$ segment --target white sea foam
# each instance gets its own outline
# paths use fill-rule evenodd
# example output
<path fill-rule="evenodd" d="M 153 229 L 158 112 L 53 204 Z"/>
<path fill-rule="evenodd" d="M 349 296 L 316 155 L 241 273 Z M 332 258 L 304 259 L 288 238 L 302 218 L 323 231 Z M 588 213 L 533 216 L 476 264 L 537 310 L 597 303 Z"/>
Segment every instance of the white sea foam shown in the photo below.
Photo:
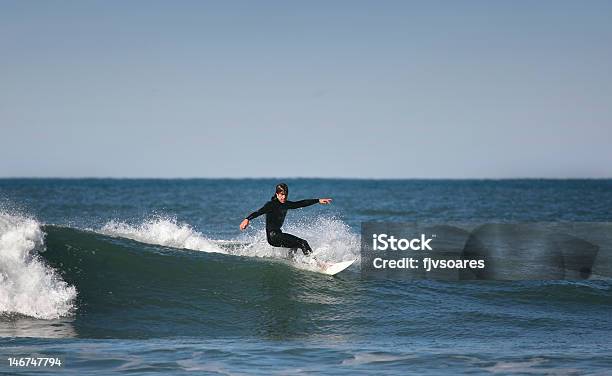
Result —
<path fill-rule="evenodd" d="M 227 253 L 226 251 L 187 224 L 183 223 L 178 223 L 176 219 L 172 218 L 156 217 L 137 225 L 133 225 L 123 222 L 111 221 L 104 225 L 98 232 L 109 236 L 126 238 L 149 244 L 159 245 L 176 248 L 181 248 L 208 252 Z"/>
<path fill-rule="evenodd" d="M 55 271 L 43 262 L 37 252 L 44 252 L 44 234 L 39 223 L 33 219 L 11 214 L 0 212 L 0 314 L 5 315 L 14 313 L 45 319 L 52 319 L 67 315 L 74 309 L 74 303 L 77 293 L 75 287 L 69 285 L 61 279 Z"/>
<path fill-rule="evenodd" d="M 551 374 L 552 369 L 544 366 L 548 361 L 547 359 L 535 357 L 535 358 L 527 359 L 523 361 L 520 360 L 516 361 L 499 361 L 489 367 L 484 368 L 484 370 L 494 373 L 514 374 L 518 373 L 523 374 Z M 577 374 L 575 369 L 567 369 L 555 368 L 553 374 L 566 375 Z"/>
<path fill-rule="evenodd" d="M 409 362 L 413 361 L 418 356 L 411 354 L 396 354 L 382 353 L 363 352 L 354 354 L 351 358 L 343 360 L 341 364 L 343 365 L 350 366 L 375 363 L 382 362 Z"/>

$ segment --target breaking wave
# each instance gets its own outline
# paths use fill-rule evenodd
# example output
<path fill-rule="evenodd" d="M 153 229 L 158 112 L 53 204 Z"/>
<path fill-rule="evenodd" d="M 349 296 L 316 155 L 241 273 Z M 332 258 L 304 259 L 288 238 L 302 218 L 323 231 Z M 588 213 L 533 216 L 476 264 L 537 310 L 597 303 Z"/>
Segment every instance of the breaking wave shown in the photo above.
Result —
<path fill-rule="evenodd" d="M 74 303 L 77 293 L 76 288 L 65 283 L 54 269 L 49 266 L 40 258 L 39 253 L 45 251 L 44 240 L 45 236 L 40 224 L 36 220 L 18 215 L 13 215 L 6 213 L 0 213 L 0 314 L 4 316 L 18 314 L 45 319 L 52 319 L 69 314 L 74 308 Z"/>

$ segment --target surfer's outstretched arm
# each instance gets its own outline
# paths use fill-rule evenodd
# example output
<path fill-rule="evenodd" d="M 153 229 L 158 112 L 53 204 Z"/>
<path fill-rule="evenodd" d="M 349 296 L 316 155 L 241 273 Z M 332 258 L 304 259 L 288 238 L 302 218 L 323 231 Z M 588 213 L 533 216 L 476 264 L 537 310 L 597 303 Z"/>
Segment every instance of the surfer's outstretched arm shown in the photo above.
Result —
<path fill-rule="evenodd" d="M 272 211 L 272 206 L 271 202 L 267 202 L 263 207 L 256 211 L 250 214 L 242 221 L 240 225 L 240 229 L 243 230 L 247 227 L 248 227 L 250 220 L 251 220 L 260 216 L 264 214 L 268 213 Z"/>
<path fill-rule="evenodd" d="M 324 198 L 322 199 L 309 199 L 297 201 L 287 201 L 286 203 L 289 209 L 293 209 L 305 207 L 319 203 L 322 204 L 328 204 L 333 200 L 330 198 Z"/>

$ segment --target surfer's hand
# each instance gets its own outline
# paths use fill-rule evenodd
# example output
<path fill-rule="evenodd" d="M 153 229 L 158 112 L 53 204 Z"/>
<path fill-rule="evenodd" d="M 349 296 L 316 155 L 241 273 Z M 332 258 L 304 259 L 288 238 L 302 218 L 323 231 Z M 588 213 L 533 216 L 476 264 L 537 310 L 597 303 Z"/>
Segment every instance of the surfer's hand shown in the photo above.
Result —
<path fill-rule="evenodd" d="M 322 204 L 330 204 L 332 200 L 331 198 L 321 198 L 320 200 L 319 198 L 319 203 Z"/>
<path fill-rule="evenodd" d="M 249 224 L 249 220 L 245 218 L 241 223 L 240 226 L 240 230 L 243 230 L 247 228 Z"/>

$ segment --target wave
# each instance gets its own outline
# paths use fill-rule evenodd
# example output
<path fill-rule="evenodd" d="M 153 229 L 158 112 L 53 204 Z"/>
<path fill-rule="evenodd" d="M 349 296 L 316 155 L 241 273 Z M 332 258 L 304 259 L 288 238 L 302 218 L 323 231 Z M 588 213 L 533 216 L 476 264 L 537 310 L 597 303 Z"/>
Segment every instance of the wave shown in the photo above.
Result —
<path fill-rule="evenodd" d="M 75 308 L 74 303 L 77 293 L 75 287 L 68 284 L 61 279 L 54 269 L 50 267 L 40 258 L 39 252 L 45 252 L 44 235 L 40 223 L 33 219 L 8 213 L 0 213 L 0 315 L 4 316 L 17 314 L 46 319 L 51 319 L 70 314 Z"/>
<path fill-rule="evenodd" d="M 267 245 L 264 229 L 252 229 L 231 240 L 209 238 L 191 227 L 172 218 L 155 217 L 138 224 L 110 221 L 97 230 L 83 230 L 60 226 L 42 224 L 33 219 L 16 215 L 0 214 L 0 315 L 7 316 L 15 314 L 44 319 L 52 319 L 69 315 L 77 309 L 105 309 L 115 305 L 134 304 L 134 299 L 124 301 L 122 297 L 135 295 L 134 285 L 143 291 L 151 288 L 177 292 L 176 285 L 189 285 L 191 279 L 201 285 L 203 274 L 208 281 L 217 278 L 215 284 L 219 290 L 245 277 L 243 272 L 254 273 L 254 278 L 265 274 L 272 267 L 281 274 L 298 272 L 279 271 L 286 269 L 289 262 L 293 268 L 313 270 L 317 267 L 310 259 L 300 254 L 288 259 L 288 250 Z M 319 261 L 344 261 L 358 256 L 359 239 L 343 221 L 332 218 L 319 218 L 312 222 L 289 225 L 287 230 L 309 240 Z M 221 270 L 226 271 L 213 278 Z M 114 299 L 107 299 L 110 293 Z"/>
<path fill-rule="evenodd" d="M 218 239 L 211 239 L 194 229 L 188 224 L 178 222 L 175 218 L 155 217 L 146 220 L 139 224 L 129 224 L 124 222 L 110 221 L 96 231 L 101 234 L 135 240 L 147 244 L 207 252 L 221 253 L 242 256 L 268 258 L 284 260 L 288 259 L 288 250 L 284 248 L 272 247 L 267 243 L 264 229 L 251 229 L 232 240 Z M 336 262 L 352 260 L 359 257 L 360 238 L 342 221 L 335 218 L 319 217 L 312 221 L 295 222 L 286 226 L 286 231 L 300 237 L 307 239 L 314 251 L 314 255 L 318 260 L 326 262 Z M 319 268 L 311 257 L 305 257 L 299 253 L 292 257 L 293 265 L 304 270 L 315 270 Z"/>
<path fill-rule="evenodd" d="M 76 329 L 81 336 L 100 337 L 133 337 L 187 335 L 224 336 L 239 335 L 273 335 L 288 332 L 298 334 L 320 316 L 320 306 L 334 307 L 350 298 L 350 290 L 340 278 L 333 283 L 320 283 L 330 277 L 296 269 L 272 259 L 172 248 L 73 228 L 48 225 L 43 228 L 47 235 L 47 251 L 42 254 L 48 264 L 56 268 L 65 281 L 75 286 L 79 293 L 77 303 L 80 314 Z M 338 315 L 318 319 L 336 323 Z M 347 326 L 351 318 L 351 314 L 342 314 L 346 318 Z"/>
<path fill-rule="evenodd" d="M 138 241 L 143 243 L 159 245 L 176 248 L 190 249 L 199 251 L 225 253 L 227 252 L 221 248 L 199 232 L 195 230 L 188 224 L 179 224 L 177 220 L 173 218 L 158 217 L 149 219 L 138 225 L 133 225 L 123 222 L 111 221 L 104 225 L 98 232 L 107 235 L 115 237 L 121 237 Z"/>

